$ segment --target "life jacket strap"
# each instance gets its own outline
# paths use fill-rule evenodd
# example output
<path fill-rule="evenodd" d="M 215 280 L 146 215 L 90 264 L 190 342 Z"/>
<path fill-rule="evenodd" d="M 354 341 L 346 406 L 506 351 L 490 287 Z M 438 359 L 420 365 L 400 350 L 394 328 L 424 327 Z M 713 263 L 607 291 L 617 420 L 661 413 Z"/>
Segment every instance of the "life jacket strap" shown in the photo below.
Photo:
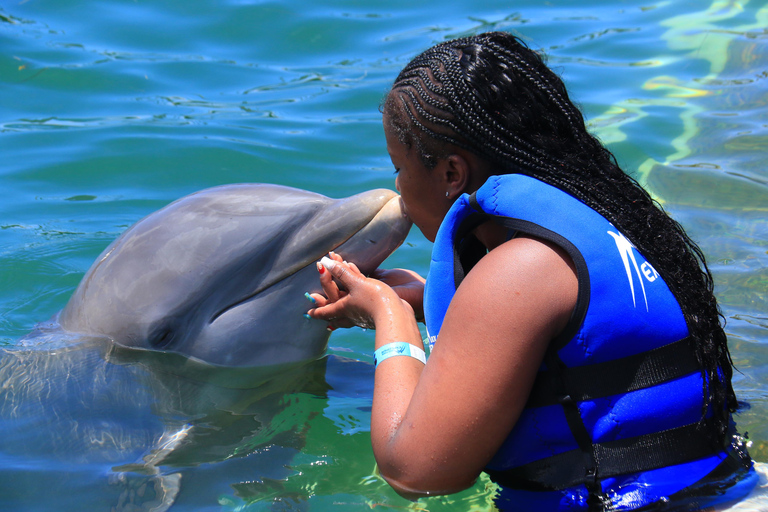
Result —
<path fill-rule="evenodd" d="M 577 402 L 610 396 L 647 388 L 701 371 L 701 367 L 695 355 L 692 338 L 690 336 L 675 342 L 638 354 L 604 362 L 576 367 L 550 368 L 538 374 L 529 397 L 526 407 L 537 407 L 561 403 L 552 384 L 557 382 L 557 377 L 553 373 L 557 371 L 566 384 L 568 395 Z"/>
<path fill-rule="evenodd" d="M 629 438 L 593 444 L 593 452 L 599 471 L 599 479 L 651 470 L 701 459 L 719 452 L 724 448 L 723 443 L 714 438 L 712 434 L 716 429 L 712 421 L 703 421 L 668 430 Z M 582 449 L 575 449 L 520 466 L 500 471 L 486 470 L 492 480 L 505 487 L 535 491 L 553 491 L 586 484 L 593 475 L 586 475 L 583 461 L 584 455 Z"/>

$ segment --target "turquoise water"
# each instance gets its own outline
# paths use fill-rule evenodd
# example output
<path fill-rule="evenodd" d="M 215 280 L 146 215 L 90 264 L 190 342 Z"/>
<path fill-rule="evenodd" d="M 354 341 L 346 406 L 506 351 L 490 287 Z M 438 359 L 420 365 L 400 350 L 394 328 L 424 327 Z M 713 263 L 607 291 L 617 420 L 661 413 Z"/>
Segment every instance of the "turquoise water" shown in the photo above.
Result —
<path fill-rule="evenodd" d="M 122 1 L 14 0 L 0 5 L 0 346 L 13 347 L 23 335 L 60 309 L 99 252 L 133 222 L 181 196 L 214 185 L 238 182 L 272 182 L 341 197 L 376 187 L 394 188 L 392 171 L 385 149 L 378 104 L 400 68 L 419 51 L 444 39 L 495 29 L 512 31 L 546 53 L 600 137 L 702 246 L 713 271 L 737 369 L 735 383 L 740 399 L 751 404 L 736 417 L 741 429 L 749 432 L 755 459 L 768 462 L 768 186 L 764 149 L 768 143 L 768 3 L 763 1 L 641 0 L 427 2 L 379 1 Z M 438 511 L 486 507 L 494 488 L 483 479 L 465 493 L 408 503 L 377 478 L 368 440 L 372 333 L 356 329 L 333 333 L 329 360 L 310 372 L 321 380 L 274 400 L 227 394 L 226 403 L 249 404 L 237 410 L 236 450 L 206 457 L 195 451 L 160 473 L 183 475 L 173 510 L 356 510 L 377 506 Z M 142 501 L 142 479 L 129 470 L 127 483 L 110 468 L 142 459 L 141 445 L 126 460 L 83 464 L 76 440 L 60 453 L 46 452 L 49 441 L 30 428 L 17 455 L 3 456 L 0 507 L 26 510 L 128 509 Z M 404 246 L 386 263 L 426 272 L 431 245 L 414 229 Z M 127 366 L 115 375 L 110 390 L 121 400 L 132 370 Z M 130 406 L 141 413 L 148 407 L 138 390 Z M 249 414 L 272 426 L 248 429 Z M 216 416 L 210 430 L 226 431 L 229 423 Z M 38 382 L 56 412 L 53 398 L 52 387 Z M 13 384 L 19 388 L 34 380 L 34 372 Z M 15 435 L 9 427 L 0 426 L 2 437 Z M 146 477 L 173 487 L 173 481 Z"/>

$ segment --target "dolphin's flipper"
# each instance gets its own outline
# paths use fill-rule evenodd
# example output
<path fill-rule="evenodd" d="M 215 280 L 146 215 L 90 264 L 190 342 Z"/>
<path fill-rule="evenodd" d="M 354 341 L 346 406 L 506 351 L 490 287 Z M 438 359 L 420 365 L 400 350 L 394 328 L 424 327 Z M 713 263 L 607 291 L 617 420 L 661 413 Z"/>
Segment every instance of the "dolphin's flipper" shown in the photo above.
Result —
<path fill-rule="evenodd" d="M 158 442 L 158 446 L 142 459 L 142 463 L 131 464 L 114 468 L 116 474 L 113 483 L 124 486 L 125 490 L 121 493 L 118 504 L 115 508 L 115 512 L 163 512 L 169 509 L 174 502 L 180 490 L 181 473 L 162 474 L 160 467 L 165 460 L 187 437 L 192 428 L 192 424 L 186 424 L 174 432 L 165 432 Z M 154 492 L 152 498 L 145 502 L 143 500 L 150 497 L 147 492 L 150 486 Z M 143 475 L 138 478 L 132 478 L 131 473 Z M 145 475 L 150 475 L 148 479 Z"/>
<path fill-rule="evenodd" d="M 181 479 L 181 473 L 174 473 L 166 475 L 158 475 L 147 478 L 143 476 L 138 478 L 132 477 L 125 473 L 115 474 L 110 484 L 118 485 L 123 488 L 116 506 L 112 507 L 112 512 L 165 512 L 173 505 L 180 491 Z"/>

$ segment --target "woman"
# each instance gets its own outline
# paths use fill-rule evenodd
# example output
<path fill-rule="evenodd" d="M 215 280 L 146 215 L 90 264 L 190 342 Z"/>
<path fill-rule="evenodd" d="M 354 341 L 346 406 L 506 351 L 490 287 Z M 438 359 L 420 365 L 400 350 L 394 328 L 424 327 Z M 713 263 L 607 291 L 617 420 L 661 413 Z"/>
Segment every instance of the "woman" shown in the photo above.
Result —
<path fill-rule="evenodd" d="M 588 133 L 561 80 L 527 47 L 507 33 L 488 33 L 436 45 L 415 58 L 398 76 L 382 107 L 388 150 L 397 173 L 396 185 L 408 214 L 434 246 L 428 281 L 405 271 L 382 271 L 369 279 L 334 254 L 317 266 L 325 293 L 309 315 L 340 325 L 375 325 L 376 369 L 371 431 L 373 449 L 382 476 L 400 493 L 409 496 L 455 492 L 471 485 L 483 470 L 501 487 L 497 505 L 522 510 L 627 510 L 677 507 L 694 510 L 743 497 L 756 482 L 749 457 L 732 428 L 731 414 L 738 405 L 731 385 L 731 363 L 710 276 L 700 250 L 635 181 L 621 170 L 610 153 Z M 423 313 L 432 351 L 425 366 L 417 320 Z"/>

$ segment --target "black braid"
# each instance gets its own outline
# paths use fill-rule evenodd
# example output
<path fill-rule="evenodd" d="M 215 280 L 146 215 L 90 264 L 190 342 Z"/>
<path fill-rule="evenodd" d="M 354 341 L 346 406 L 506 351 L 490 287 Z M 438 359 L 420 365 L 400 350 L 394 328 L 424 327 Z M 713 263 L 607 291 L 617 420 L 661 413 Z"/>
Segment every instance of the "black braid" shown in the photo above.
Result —
<path fill-rule="evenodd" d="M 621 170 L 614 157 L 586 128 L 582 114 L 571 101 L 562 80 L 549 69 L 538 54 L 509 33 L 495 32 L 441 43 L 414 58 L 398 76 L 383 106 L 390 128 L 407 147 L 415 147 L 426 167 L 430 169 L 448 153 L 448 144 L 462 147 L 498 165 L 499 173 L 522 173 L 548 183 L 576 197 L 605 217 L 625 235 L 661 274 L 682 308 L 691 335 L 697 340 L 697 356 L 703 369 L 705 402 L 704 411 L 709 407 L 714 414 L 722 437 L 728 429 L 729 413 L 735 411 L 737 403 L 731 382 L 732 364 L 710 273 L 701 250 L 634 179 Z"/>

